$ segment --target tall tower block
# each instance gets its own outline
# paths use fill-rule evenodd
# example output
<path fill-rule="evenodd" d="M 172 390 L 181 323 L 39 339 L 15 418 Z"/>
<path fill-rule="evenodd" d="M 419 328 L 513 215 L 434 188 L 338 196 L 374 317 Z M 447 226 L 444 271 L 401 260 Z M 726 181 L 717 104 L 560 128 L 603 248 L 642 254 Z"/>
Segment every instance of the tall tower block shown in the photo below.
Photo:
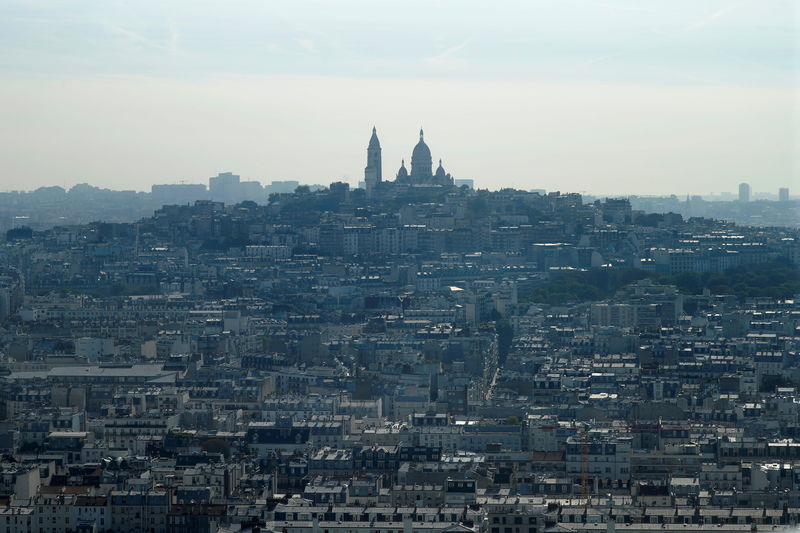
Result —
<path fill-rule="evenodd" d="M 739 193 L 738 197 L 740 202 L 750 202 L 751 189 L 749 183 L 741 183 L 739 186 Z"/>

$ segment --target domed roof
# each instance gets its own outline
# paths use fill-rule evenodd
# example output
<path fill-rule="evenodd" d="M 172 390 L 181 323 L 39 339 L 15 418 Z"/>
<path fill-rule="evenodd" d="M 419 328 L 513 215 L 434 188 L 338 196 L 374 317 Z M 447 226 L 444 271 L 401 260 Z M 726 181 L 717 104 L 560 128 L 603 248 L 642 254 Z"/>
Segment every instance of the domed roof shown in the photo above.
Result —
<path fill-rule="evenodd" d="M 404 160 L 402 160 L 400 169 L 399 170 L 397 176 L 399 178 L 407 178 L 408 176 L 408 172 L 404 165 Z"/>
<path fill-rule="evenodd" d="M 424 161 L 431 161 L 431 153 L 429 147 L 425 143 L 423 139 L 423 131 L 421 128 L 420 133 L 420 140 L 414 148 L 412 154 L 412 167 L 415 160 Z"/>
<path fill-rule="evenodd" d="M 443 168 L 441 159 L 439 159 L 439 165 L 434 175 L 438 178 L 442 178 L 446 177 L 446 174 L 444 169 Z"/>

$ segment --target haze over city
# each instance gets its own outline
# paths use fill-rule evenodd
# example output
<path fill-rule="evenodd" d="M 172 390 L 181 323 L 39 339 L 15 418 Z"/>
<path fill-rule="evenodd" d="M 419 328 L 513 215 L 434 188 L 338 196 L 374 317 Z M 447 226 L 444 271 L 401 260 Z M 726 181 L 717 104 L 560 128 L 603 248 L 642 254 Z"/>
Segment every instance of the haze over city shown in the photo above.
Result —
<path fill-rule="evenodd" d="M 205 183 L 209 176 L 228 170 L 263 183 L 282 179 L 324 184 L 341 180 L 355 186 L 363 175 L 365 141 L 373 125 L 380 133 L 386 177 L 393 177 L 404 158 L 407 162 L 421 126 L 433 153 L 457 179 L 473 179 L 478 188 L 516 187 L 607 194 L 642 194 L 734 192 L 739 181 L 752 183 L 754 191 L 773 191 L 798 184 L 797 21 L 794 2 L 507 2 L 485 5 L 457 2 L 295 2 L 288 4 L 239 2 L 222 10 L 209 4 L 9 2 L 1 5 L 0 107 L 6 127 L 0 130 L 1 190 L 17 190 L 82 183 L 117 189 L 149 190 L 151 183 Z"/>
<path fill-rule="evenodd" d="M 794 2 L 743 0 L 330 1 L 6 0 L 0 2 L 0 372 L 0 533 L 789 533 L 800 529 L 800 207 L 797 8 Z"/>

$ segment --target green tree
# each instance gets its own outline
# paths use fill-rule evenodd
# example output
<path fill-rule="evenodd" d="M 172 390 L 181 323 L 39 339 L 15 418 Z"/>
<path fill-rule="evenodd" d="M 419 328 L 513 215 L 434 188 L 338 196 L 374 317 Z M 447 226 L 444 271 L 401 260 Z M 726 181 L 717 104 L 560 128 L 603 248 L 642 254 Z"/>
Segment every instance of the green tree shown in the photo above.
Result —
<path fill-rule="evenodd" d="M 497 334 L 498 342 L 498 351 L 500 363 L 504 363 L 512 345 L 514 336 L 513 328 L 510 323 L 504 320 L 498 320 L 495 325 L 495 330 Z"/>
<path fill-rule="evenodd" d="M 210 453 L 222 453 L 225 458 L 230 458 L 231 448 L 230 444 L 226 441 L 222 439 L 218 438 L 212 438 L 205 441 L 201 446 L 201 450 Z"/>

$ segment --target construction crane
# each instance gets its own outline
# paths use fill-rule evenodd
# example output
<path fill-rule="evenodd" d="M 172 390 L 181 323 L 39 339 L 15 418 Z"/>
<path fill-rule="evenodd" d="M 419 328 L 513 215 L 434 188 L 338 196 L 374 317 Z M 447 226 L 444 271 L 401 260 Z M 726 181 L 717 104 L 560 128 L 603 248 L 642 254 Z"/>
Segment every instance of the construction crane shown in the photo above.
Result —
<path fill-rule="evenodd" d="M 591 506 L 589 494 L 588 463 L 588 432 L 585 425 L 584 426 L 581 433 L 581 445 L 580 449 L 581 455 L 581 486 L 582 496 L 584 500 L 584 506 L 587 508 Z"/>

